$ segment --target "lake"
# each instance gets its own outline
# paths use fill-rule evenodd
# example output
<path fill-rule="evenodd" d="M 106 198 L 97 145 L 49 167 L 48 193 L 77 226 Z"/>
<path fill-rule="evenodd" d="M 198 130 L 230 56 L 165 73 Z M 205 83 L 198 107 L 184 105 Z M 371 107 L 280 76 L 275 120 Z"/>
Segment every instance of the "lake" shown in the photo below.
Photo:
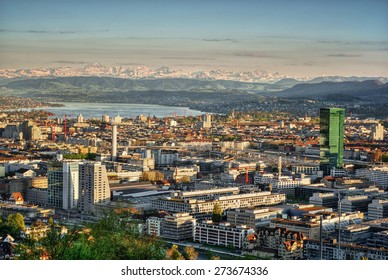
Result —
<path fill-rule="evenodd" d="M 148 104 L 138 104 L 116 103 L 84 103 L 64 102 L 60 103 L 66 106 L 62 107 L 51 107 L 29 108 L 17 109 L 20 110 L 45 110 L 54 114 L 59 117 L 63 117 L 65 113 L 68 118 L 76 118 L 80 113 L 86 118 L 101 118 L 102 115 L 109 115 L 110 117 L 114 117 L 118 115 L 124 118 L 132 118 L 140 115 L 162 117 L 173 117 L 174 113 L 177 116 L 195 116 L 204 114 L 204 112 L 190 109 L 187 107 L 178 107 L 158 105 Z"/>

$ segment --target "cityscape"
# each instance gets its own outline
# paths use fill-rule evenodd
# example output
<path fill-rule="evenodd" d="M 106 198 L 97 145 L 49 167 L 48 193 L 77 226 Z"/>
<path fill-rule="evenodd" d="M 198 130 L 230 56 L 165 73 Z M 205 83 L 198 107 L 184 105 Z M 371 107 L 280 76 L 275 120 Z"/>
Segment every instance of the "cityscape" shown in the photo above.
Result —
<path fill-rule="evenodd" d="M 388 69 L 386 19 L 388 5 L 383 1 L 375 1 L 374 15 L 365 1 L 355 1 L 352 7 L 340 2 L 331 16 L 326 13 L 334 4 L 299 2 L 292 6 L 285 1 L 275 4 L 245 0 L 241 3 L 165 1 L 144 3 L 112 1 L 111 5 L 98 1 L 91 8 L 88 1 L 80 1 L 77 12 L 73 0 L 67 4 L 18 1 L 26 10 L 21 12 L 12 3 L 0 2 L 0 33 L 0 260 L 351 260 L 388 260 Z M 280 23 L 260 9 L 277 10 L 280 16 L 295 15 Z M 84 14 L 90 7 L 94 14 Z M 305 25 L 311 19 L 312 29 Z M 106 13 L 106 19 L 96 19 Z M 316 13 L 313 20 L 309 12 Z"/>

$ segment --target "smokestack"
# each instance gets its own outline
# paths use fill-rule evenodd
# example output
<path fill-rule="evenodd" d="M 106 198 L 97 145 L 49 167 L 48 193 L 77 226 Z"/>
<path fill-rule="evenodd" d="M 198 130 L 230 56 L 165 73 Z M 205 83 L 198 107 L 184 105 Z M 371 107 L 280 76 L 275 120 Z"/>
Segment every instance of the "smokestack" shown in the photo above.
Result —
<path fill-rule="evenodd" d="M 280 182 L 281 176 L 282 163 L 282 159 L 281 156 L 279 156 L 278 169 L 278 178 Z"/>
<path fill-rule="evenodd" d="M 113 123 L 112 128 L 112 147 L 111 153 L 112 157 L 112 161 L 116 161 L 117 157 L 117 124 Z"/>

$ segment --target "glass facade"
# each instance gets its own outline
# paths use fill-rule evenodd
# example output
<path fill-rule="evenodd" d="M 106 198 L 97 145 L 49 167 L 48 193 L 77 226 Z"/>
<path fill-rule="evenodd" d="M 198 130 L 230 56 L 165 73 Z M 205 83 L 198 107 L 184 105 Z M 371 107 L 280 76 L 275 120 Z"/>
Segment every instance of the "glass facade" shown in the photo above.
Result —
<path fill-rule="evenodd" d="M 330 174 L 330 169 L 334 167 L 337 168 L 342 168 L 343 164 L 344 138 L 344 129 L 345 109 L 341 108 L 321 108 L 320 111 L 320 169 L 324 172 L 324 176 Z"/>

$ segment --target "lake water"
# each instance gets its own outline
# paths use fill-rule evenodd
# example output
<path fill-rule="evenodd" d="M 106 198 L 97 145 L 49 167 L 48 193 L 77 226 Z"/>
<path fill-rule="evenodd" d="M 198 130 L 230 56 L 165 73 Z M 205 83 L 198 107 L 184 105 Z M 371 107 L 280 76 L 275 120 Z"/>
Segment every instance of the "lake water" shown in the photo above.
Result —
<path fill-rule="evenodd" d="M 76 118 L 80 113 L 86 118 L 101 118 L 102 115 L 109 115 L 110 117 L 114 117 L 118 115 L 125 118 L 132 118 L 140 115 L 162 117 L 171 117 L 175 114 L 178 116 L 195 116 L 204 114 L 204 112 L 190 109 L 187 107 L 180 107 L 146 104 L 109 103 L 85 103 L 63 102 L 60 103 L 66 106 L 62 107 L 48 107 L 34 108 L 34 110 L 45 110 L 54 113 L 57 117 L 62 117 L 66 114 L 68 118 Z M 33 110 L 31 109 L 18 109 L 21 110 Z"/>

